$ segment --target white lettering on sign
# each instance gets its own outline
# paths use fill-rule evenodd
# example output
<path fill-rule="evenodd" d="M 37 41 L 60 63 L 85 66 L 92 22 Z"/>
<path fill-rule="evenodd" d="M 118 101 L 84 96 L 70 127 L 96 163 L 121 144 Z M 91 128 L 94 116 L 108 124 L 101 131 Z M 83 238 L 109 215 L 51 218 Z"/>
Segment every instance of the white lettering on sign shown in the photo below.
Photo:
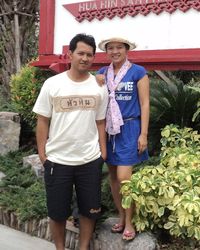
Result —
<path fill-rule="evenodd" d="M 79 12 L 87 11 L 91 10 L 95 10 L 98 9 L 97 4 L 98 3 L 92 2 L 87 2 L 85 3 L 80 3 L 79 6 Z"/>
<path fill-rule="evenodd" d="M 103 0 L 99 2 L 93 2 L 95 1 L 89 2 L 87 2 L 79 3 L 79 9 L 78 7 L 79 12 L 83 12 L 88 11 L 100 9 L 107 9 L 120 7 L 131 6 L 149 4 L 166 2 L 166 0 Z"/>
<path fill-rule="evenodd" d="M 103 0 L 105 1 L 101 1 L 100 3 L 100 7 L 101 9 L 108 8 L 106 9 L 111 8 L 118 7 L 118 1 L 116 0 L 109 0 L 111 1 L 107 0 Z"/>

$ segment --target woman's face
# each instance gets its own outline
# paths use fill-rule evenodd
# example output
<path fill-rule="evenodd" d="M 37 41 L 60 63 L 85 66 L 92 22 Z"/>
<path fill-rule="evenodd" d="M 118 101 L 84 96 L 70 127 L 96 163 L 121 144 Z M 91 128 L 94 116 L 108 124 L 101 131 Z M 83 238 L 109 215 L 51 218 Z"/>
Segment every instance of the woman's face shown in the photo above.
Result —
<path fill-rule="evenodd" d="M 127 49 L 124 43 L 116 42 L 111 42 L 107 44 L 106 51 L 108 58 L 109 59 L 114 63 L 112 64 L 117 64 L 122 63 L 126 60 L 127 54 Z"/>

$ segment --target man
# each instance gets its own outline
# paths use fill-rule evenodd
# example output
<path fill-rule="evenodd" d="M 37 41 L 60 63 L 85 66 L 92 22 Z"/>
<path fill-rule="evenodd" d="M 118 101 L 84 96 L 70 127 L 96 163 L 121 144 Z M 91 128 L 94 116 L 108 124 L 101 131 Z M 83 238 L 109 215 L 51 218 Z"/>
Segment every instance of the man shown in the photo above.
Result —
<path fill-rule="evenodd" d="M 95 56 L 96 46 L 94 38 L 85 34 L 77 34 L 70 42 L 68 55 L 71 63 L 71 67 L 68 71 L 61 73 L 46 80 L 42 88 L 33 110 L 38 116 L 36 134 L 39 157 L 45 168 L 45 182 L 47 197 L 48 216 L 50 217 L 50 226 L 54 242 L 57 250 L 64 250 L 65 232 L 66 220 L 71 214 L 71 201 L 73 189 L 73 185 L 75 185 L 77 200 L 80 216 L 80 229 L 79 250 L 88 250 L 90 241 L 95 227 L 95 220 L 99 217 L 101 209 L 100 203 L 101 181 L 101 171 L 103 163 L 106 158 L 106 149 L 105 116 L 108 99 L 108 94 L 105 86 L 99 87 L 94 78 L 88 71 L 91 66 Z"/>

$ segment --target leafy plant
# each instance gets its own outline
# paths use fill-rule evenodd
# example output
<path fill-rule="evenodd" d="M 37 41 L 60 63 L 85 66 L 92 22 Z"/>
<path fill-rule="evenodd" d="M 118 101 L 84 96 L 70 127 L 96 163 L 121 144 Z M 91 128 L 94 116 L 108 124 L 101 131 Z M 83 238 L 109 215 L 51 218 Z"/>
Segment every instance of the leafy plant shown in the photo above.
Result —
<path fill-rule="evenodd" d="M 47 216 L 46 199 L 45 193 L 44 184 L 42 180 L 37 178 L 31 169 L 23 167 L 22 161 L 23 157 L 32 153 L 31 151 L 25 152 L 19 151 L 11 152 L 4 156 L 0 156 L 0 170 L 5 173 L 6 176 L 2 179 L 0 187 L 0 206 L 11 212 L 15 213 L 21 221 L 25 221 L 33 219 L 39 219 L 43 218 Z"/>
<path fill-rule="evenodd" d="M 161 81 L 152 81 L 151 86 L 151 104 L 150 127 L 149 131 L 150 133 L 150 140 L 151 144 L 150 145 L 151 151 L 158 151 L 161 149 L 158 147 L 160 139 L 160 133 L 161 129 L 167 125 L 172 123 L 177 125 L 181 128 L 186 127 L 190 127 L 199 130 L 200 128 L 200 119 L 192 119 L 196 111 L 197 104 L 200 99 L 200 93 L 193 90 L 188 86 L 183 84 L 180 80 L 172 79 L 172 83 L 168 83 Z"/>
<path fill-rule="evenodd" d="M 103 176 L 101 192 L 101 198 L 102 210 L 102 214 L 101 221 L 103 221 L 107 218 L 109 217 L 116 216 L 118 212 L 113 200 L 111 189 L 109 181 L 108 169 L 106 164 L 104 164 L 103 169 Z M 149 161 L 143 162 L 134 166 L 134 172 L 138 172 L 137 171 L 145 166 L 146 166 L 146 164 L 156 165 L 160 162 L 160 158 L 158 157 L 152 157 L 148 160 Z"/>
<path fill-rule="evenodd" d="M 185 84 L 187 84 L 193 81 L 196 82 L 200 79 L 200 72 L 198 71 L 191 71 L 185 70 L 183 71 L 165 71 L 165 73 L 170 79 L 173 78 L 179 79 L 181 81 Z"/>
<path fill-rule="evenodd" d="M 30 64 L 28 64 L 23 67 L 22 68 L 20 72 L 14 75 L 12 75 L 10 84 L 11 88 L 11 99 L 13 104 L 17 111 L 21 116 L 24 121 L 32 128 L 36 127 L 35 126 L 36 118 L 35 120 L 36 115 L 31 111 L 33 107 L 40 90 L 43 83 L 49 76 L 52 76 L 52 73 L 49 71 L 45 71 L 35 67 L 30 66 Z"/>
<path fill-rule="evenodd" d="M 137 173 L 133 174 L 130 181 L 124 181 L 122 186 L 121 191 L 123 197 L 122 204 L 124 208 L 129 208 L 134 202 L 136 205 L 136 210 L 133 221 L 138 231 L 143 231 L 147 229 L 165 228 L 169 231 L 171 235 L 183 237 L 191 237 L 200 240 L 200 219 L 199 221 L 200 206 L 200 135 L 195 131 L 190 128 L 183 128 L 181 129 L 174 125 L 168 125 L 162 130 L 162 134 L 161 145 L 162 143 L 160 162 L 157 166 L 153 166 L 149 165 L 139 170 Z"/>
<path fill-rule="evenodd" d="M 193 116 L 192 120 L 193 122 L 198 119 L 199 119 L 200 115 L 200 97 L 197 104 L 197 110 Z M 198 87 L 197 86 L 195 87 L 196 86 L 190 87 L 188 87 L 195 91 L 200 93 L 200 83 Z"/>
<path fill-rule="evenodd" d="M 101 194 L 102 201 L 102 205 L 103 215 L 105 218 L 110 216 L 112 214 L 116 214 L 117 212 L 116 208 L 113 201 L 111 190 L 109 182 L 109 177 L 107 176 L 103 179 L 102 184 L 102 196 Z"/>
<path fill-rule="evenodd" d="M 15 112 L 15 109 L 10 102 L 9 98 L 6 98 L 5 95 L 3 87 L 0 82 L 0 112 L 6 111 L 10 112 L 9 111 Z"/>

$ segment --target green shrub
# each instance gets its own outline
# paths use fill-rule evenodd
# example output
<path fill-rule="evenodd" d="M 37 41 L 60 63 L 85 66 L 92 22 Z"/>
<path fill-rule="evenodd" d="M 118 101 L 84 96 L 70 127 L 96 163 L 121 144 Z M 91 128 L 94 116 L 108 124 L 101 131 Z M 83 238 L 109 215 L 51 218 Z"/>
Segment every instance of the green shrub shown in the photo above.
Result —
<path fill-rule="evenodd" d="M 130 207 L 132 203 L 136 203 L 136 212 L 133 218 L 133 221 L 138 231 L 142 231 L 149 229 L 163 228 L 169 230 L 170 234 L 175 236 L 195 238 L 200 241 L 200 221 L 199 217 L 200 211 L 200 135 L 195 131 L 190 128 L 184 128 L 180 129 L 176 126 L 172 125 L 168 125 L 162 130 L 162 134 L 161 145 L 162 143 L 160 162 L 157 166 L 146 166 L 133 175 L 130 181 L 124 181 L 122 186 L 121 191 L 123 197 L 122 204 L 124 208 Z"/>
<path fill-rule="evenodd" d="M 160 132 L 162 128 L 169 124 L 175 124 L 181 127 L 190 127 L 199 131 L 200 127 L 200 119 L 192 119 L 197 109 L 197 104 L 200 99 L 200 93 L 192 89 L 188 86 L 183 84 L 180 80 L 172 79 L 172 83 L 168 83 L 161 81 L 152 81 L 151 84 L 151 99 L 150 97 L 151 105 L 150 125 L 149 134 L 149 149 L 151 154 L 158 153 L 160 152 Z"/>
<path fill-rule="evenodd" d="M 27 221 L 33 219 L 41 219 L 46 217 L 47 215 L 46 201 L 45 190 L 43 180 L 37 178 L 31 169 L 23 167 L 23 163 L 22 160 L 24 156 L 30 155 L 31 151 L 25 152 L 19 151 L 11 152 L 4 156 L 0 156 L 0 171 L 4 172 L 6 175 L 0 183 L 0 206 L 4 208 L 8 211 L 15 213 L 21 221 Z"/>
<path fill-rule="evenodd" d="M 200 97 L 197 104 L 197 110 L 193 116 L 192 120 L 193 122 L 197 120 L 198 119 L 200 119 Z M 200 93 L 200 82 L 198 86 L 197 86 L 188 87 L 195 91 L 199 93 Z"/>
<path fill-rule="evenodd" d="M 6 96 L 5 91 L 2 85 L 1 84 L 0 82 L 0 112 L 13 112 L 17 111 L 15 109 L 10 102 L 10 101 L 9 97 Z"/>
<path fill-rule="evenodd" d="M 10 84 L 11 88 L 11 98 L 13 105 L 21 116 L 24 121 L 32 128 L 36 127 L 35 126 L 36 120 L 36 116 L 32 111 L 32 109 L 36 100 L 40 90 L 43 83 L 48 77 L 52 76 L 52 72 L 48 71 L 45 71 L 35 67 L 33 67 L 28 64 L 23 67 L 22 68 L 20 72 L 14 75 L 12 75 Z"/>
<path fill-rule="evenodd" d="M 112 195 L 110 186 L 109 179 L 108 174 L 107 177 L 106 175 L 102 181 L 102 187 L 101 202 L 102 206 L 103 218 L 106 218 L 113 214 L 116 214 L 117 212 L 116 207 L 115 207 Z"/>

